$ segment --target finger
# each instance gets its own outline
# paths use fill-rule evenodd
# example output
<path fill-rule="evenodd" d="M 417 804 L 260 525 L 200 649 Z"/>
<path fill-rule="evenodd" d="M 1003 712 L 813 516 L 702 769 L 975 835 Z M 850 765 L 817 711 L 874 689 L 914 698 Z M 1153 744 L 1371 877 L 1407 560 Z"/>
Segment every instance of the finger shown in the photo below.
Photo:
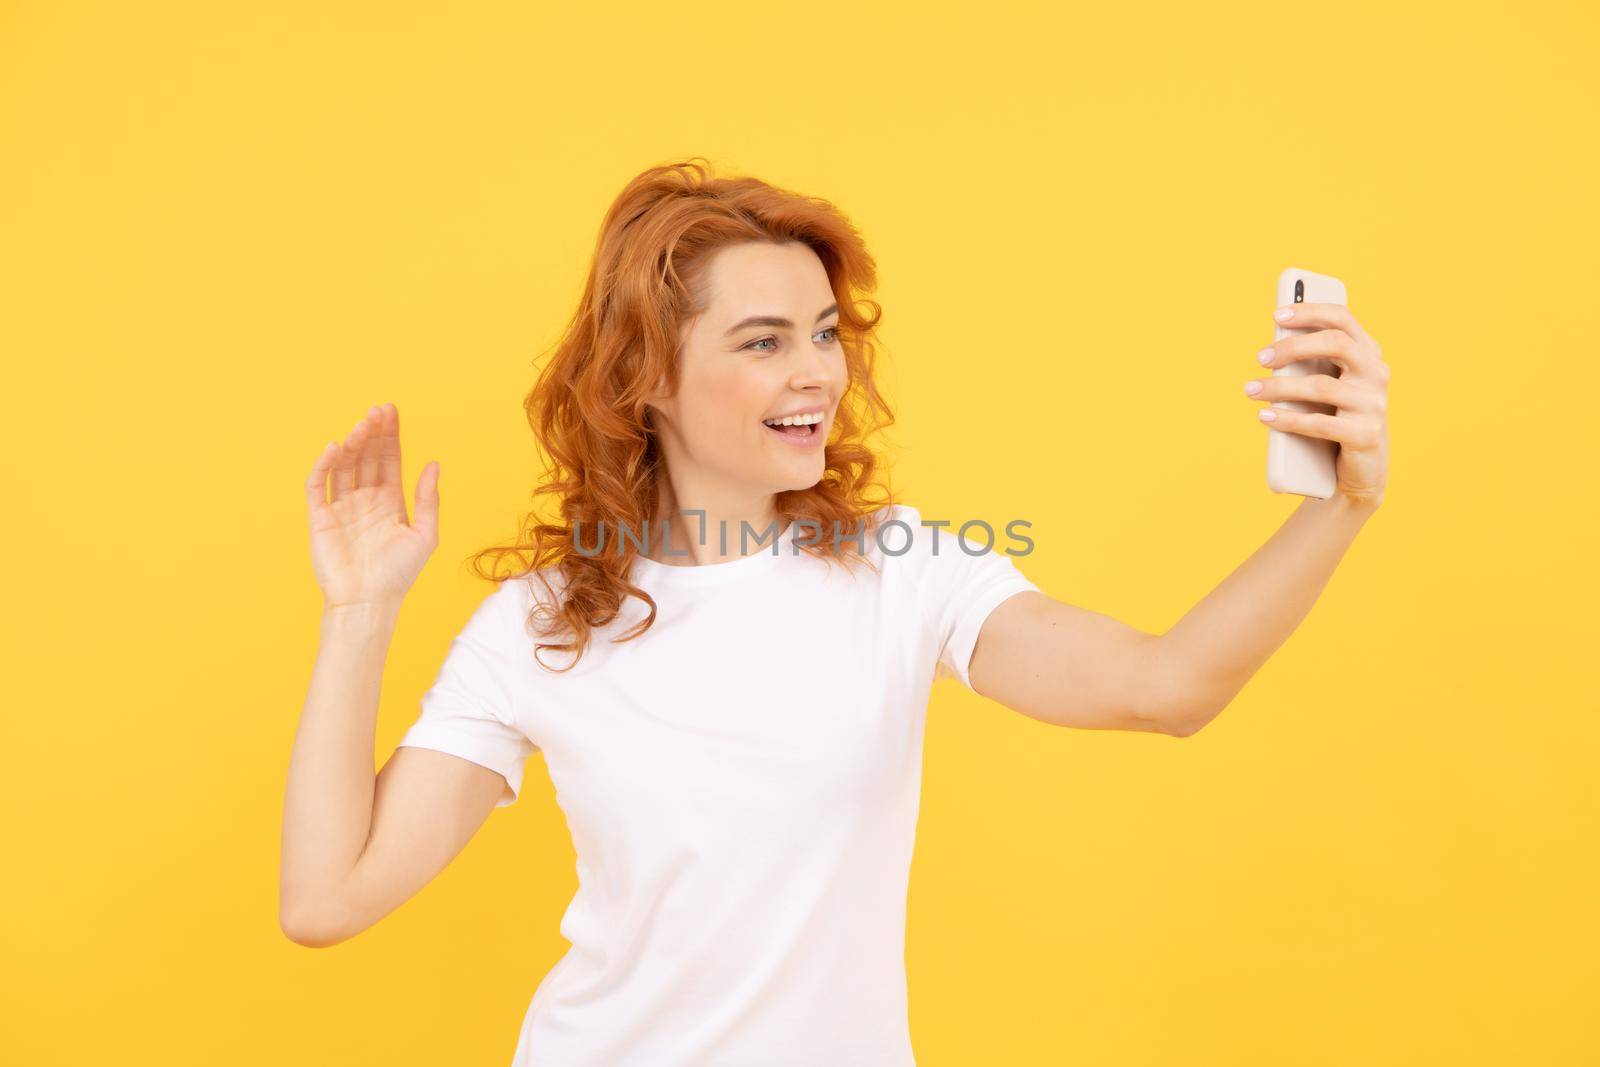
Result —
<path fill-rule="evenodd" d="M 435 460 L 426 465 L 419 478 L 416 490 L 415 509 L 415 518 L 411 525 L 420 532 L 426 535 L 430 542 L 436 544 L 438 536 L 439 506 L 440 497 L 438 488 L 440 464 Z"/>
<path fill-rule="evenodd" d="M 382 424 L 380 434 L 381 448 L 380 452 L 381 462 L 380 484 L 394 487 L 395 491 L 400 494 L 403 502 L 403 491 L 401 453 L 399 434 L 399 423 L 397 407 L 391 402 L 383 405 Z"/>
<path fill-rule="evenodd" d="M 337 442 L 329 441 L 319 455 L 307 477 L 305 485 L 308 507 L 312 513 L 327 505 L 328 476 L 333 466 L 338 447 Z"/>
<path fill-rule="evenodd" d="M 374 406 L 368 409 L 365 422 L 366 434 L 362 444 L 357 469 L 357 488 L 370 488 L 379 486 L 382 469 L 382 426 L 383 416 L 380 407 Z"/>
<path fill-rule="evenodd" d="M 1319 374 L 1301 376 L 1281 375 L 1247 382 L 1245 386 L 1246 395 L 1256 400 L 1271 401 L 1293 400 L 1324 404 L 1335 408 L 1381 414 L 1385 406 L 1383 394 L 1359 380 Z"/>
<path fill-rule="evenodd" d="M 1284 409 L 1266 408 L 1259 412 L 1260 420 L 1274 429 L 1338 442 L 1342 447 L 1355 451 L 1372 451 L 1379 445 L 1379 430 L 1370 420 L 1354 416 L 1296 412 Z"/>
<path fill-rule="evenodd" d="M 360 451 L 364 422 L 359 422 L 346 436 L 336 458 L 333 474 L 333 501 L 337 501 L 349 495 L 355 489 L 356 471 L 356 464 Z"/>
<path fill-rule="evenodd" d="M 1277 309 L 1273 318 L 1286 329 L 1298 329 L 1323 327 L 1343 330 L 1359 343 L 1376 345 L 1346 305 L 1329 303 L 1294 303 Z M 1288 319 L 1277 319 L 1277 313 L 1286 311 L 1290 313 Z"/>
<path fill-rule="evenodd" d="M 1274 369 L 1310 359 L 1327 359 L 1339 366 L 1345 376 L 1371 377 L 1376 359 L 1376 353 L 1341 329 L 1326 329 L 1303 335 L 1293 335 L 1274 342 L 1259 352 L 1257 358 L 1264 367 Z"/>

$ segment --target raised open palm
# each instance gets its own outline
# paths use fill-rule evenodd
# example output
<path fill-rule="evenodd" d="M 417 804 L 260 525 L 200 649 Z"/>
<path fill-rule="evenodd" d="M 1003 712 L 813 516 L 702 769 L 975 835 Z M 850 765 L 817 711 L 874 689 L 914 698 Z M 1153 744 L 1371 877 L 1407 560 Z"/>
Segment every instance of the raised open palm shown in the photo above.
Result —
<path fill-rule="evenodd" d="M 393 403 L 371 407 L 363 420 L 357 423 L 341 445 L 331 440 L 318 458 L 306 481 L 312 562 L 327 607 L 399 602 L 410 588 L 438 542 L 438 462 L 430 462 L 419 475 L 415 497 L 416 521 L 408 522 L 403 490 L 398 410 Z"/>

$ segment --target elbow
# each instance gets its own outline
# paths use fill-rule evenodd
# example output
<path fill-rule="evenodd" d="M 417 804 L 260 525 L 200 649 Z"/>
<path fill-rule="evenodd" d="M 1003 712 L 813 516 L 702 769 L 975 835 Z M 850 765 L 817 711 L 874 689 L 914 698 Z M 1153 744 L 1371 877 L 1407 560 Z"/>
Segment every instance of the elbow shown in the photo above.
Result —
<path fill-rule="evenodd" d="M 1213 701 L 1199 702 L 1191 701 L 1169 704 L 1153 717 L 1162 725 L 1163 732 L 1175 737 L 1186 738 L 1196 734 L 1219 715 L 1225 704 Z"/>
<path fill-rule="evenodd" d="M 1164 699 L 1152 700 L 1146 704 L 1145 716 L 1157 724 L 1160 731 L 1174 737 L 1185 738 L 1193 736 L 1220 714 L 1225 703 L 1191 692 L 1171 693 Z"/>
<path fill-rule="evenodd" d="M 1227 696 L 1213 682 L 1167 657 L 1159 636 L 1150 645 L 1152 659 L 1147 661 L 1139 686 L 1140 717 L 1155 724 L 1160 732 L 1179 738 L 1191 737 L 1220 714 L 1238 688 L 1234 686 Z"/>
<path fill-rule="evenodd" d="M 342 931 L 329 921 L 325 914 L 306 908 L 281 905 L 279 915 L 280 930 L 292 942 L 303 947 L 320 948 L 329 947 L 347 939 L 349 935 Z"/>
<path fill-rule="evenodd" d="M 328 944 L 323 932 L 314 921 L 300 911 L 292 911 L 286 908 L 280 908 L 279 917 L 279 925 L 282 932 L 289 941 L 304 947 L 324 947 Z"/>
<path fill-rule="evenodd" d="M 1194 735 L 1219 714 L 1219 710 L 1214 704 L 1191 701 L 1158 702 L 1146 705 L 1140 716 L 1141 720 L 1151 724 L 1148 729 L 1175 737 L 1186 738 Z"/>
<path fill-rule="evenodd" d="M 1164 732 L 1173 737 L 1182 738 L 1191 737 L 1203 727 L 1205 722 L 1173 717 L 1162 720 L 1164 727 Z"/>

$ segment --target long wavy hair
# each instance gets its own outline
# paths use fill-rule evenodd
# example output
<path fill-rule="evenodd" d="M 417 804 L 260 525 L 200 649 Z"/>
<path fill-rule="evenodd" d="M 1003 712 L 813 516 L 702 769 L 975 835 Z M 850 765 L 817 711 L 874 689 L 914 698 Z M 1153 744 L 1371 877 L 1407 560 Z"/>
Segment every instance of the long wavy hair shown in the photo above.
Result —
<path fill-rule="evenodd" d="M 857 229 L 831 202 L 778 188 L 753 177 L 715 177 L 704 156 L 645 170 L 627 184 L 606 213 L 579 305 L 524 402 L 525 414 L 546 457 L 546 475 L 531 495 L 556 497 L 558 518 L 547 522 L 535 511 L 524 518 L 517 543 L 486 548 L 468 558 L 474 572 L 491 582 L 536 573 L 546 588 L 525 622 L 529 633 L 558 640 L 536 644 L 535 659 L 547 648 L 572 653 L 569 671 L 587 650 L 594 629 L 615 620 L 629 594 L 649 605 L 649 615 L 616 641 L 628 641 L 647 631 L 656 619 L 656 602 L 628 578 L 638 547 L 626 537 L 603 538 L 616 549 L 578 552 L 574 529 L 651 529 L 665 463 L 644 402 L 659 381 L 677 388 L 680 326 L 705 309 L 702 285 L 711 256 L 726 246 L 750 242 L 803 242 L 820 257 L 840 308 L 839 338 L 850 378 L 824 449 L 825 473 L 814 487 L 776 493 L 778 521 L 791 520 L 818 532 L 816 538 L 794 538 L 794 548 L 849 566 L 864 561 L 862 533 L 872 536 L 875 514 L 894 501 L 868 437 L 894 424 L 894 415 L 874 381 L 875 335 L 883 311 L 877 302 L 857 295 L 876 291 L 876 265 Z M 518 560 L 514 574 L 503 577 L 495 566 L 508 555 Z M 560 592 L 551 587 L 551 571 L 560 573 Z"/>

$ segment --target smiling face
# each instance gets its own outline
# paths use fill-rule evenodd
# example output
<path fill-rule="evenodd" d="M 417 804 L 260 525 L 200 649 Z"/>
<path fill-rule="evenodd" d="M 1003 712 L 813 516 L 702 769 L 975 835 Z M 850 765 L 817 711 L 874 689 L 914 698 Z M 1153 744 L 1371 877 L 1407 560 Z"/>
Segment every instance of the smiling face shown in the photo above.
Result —
<path fill-rule="evenodd" d="M 734 501 L 813 487 L 825 472 L 824 446 L 849 379 L 838 332 L 839 312 L 826 270 L 817 255 L 806 244 L 756 242 L 725 247 L 712 256 L 703 278 L 703 312 L 683 326 L 679 356 L 679 386 L 675 395 L 651 398 L 652 419 L 673 485 L 684 495 Z M 774 430 L 766 422 L 785 416 L 809 416 L 810 424 Z"/>

